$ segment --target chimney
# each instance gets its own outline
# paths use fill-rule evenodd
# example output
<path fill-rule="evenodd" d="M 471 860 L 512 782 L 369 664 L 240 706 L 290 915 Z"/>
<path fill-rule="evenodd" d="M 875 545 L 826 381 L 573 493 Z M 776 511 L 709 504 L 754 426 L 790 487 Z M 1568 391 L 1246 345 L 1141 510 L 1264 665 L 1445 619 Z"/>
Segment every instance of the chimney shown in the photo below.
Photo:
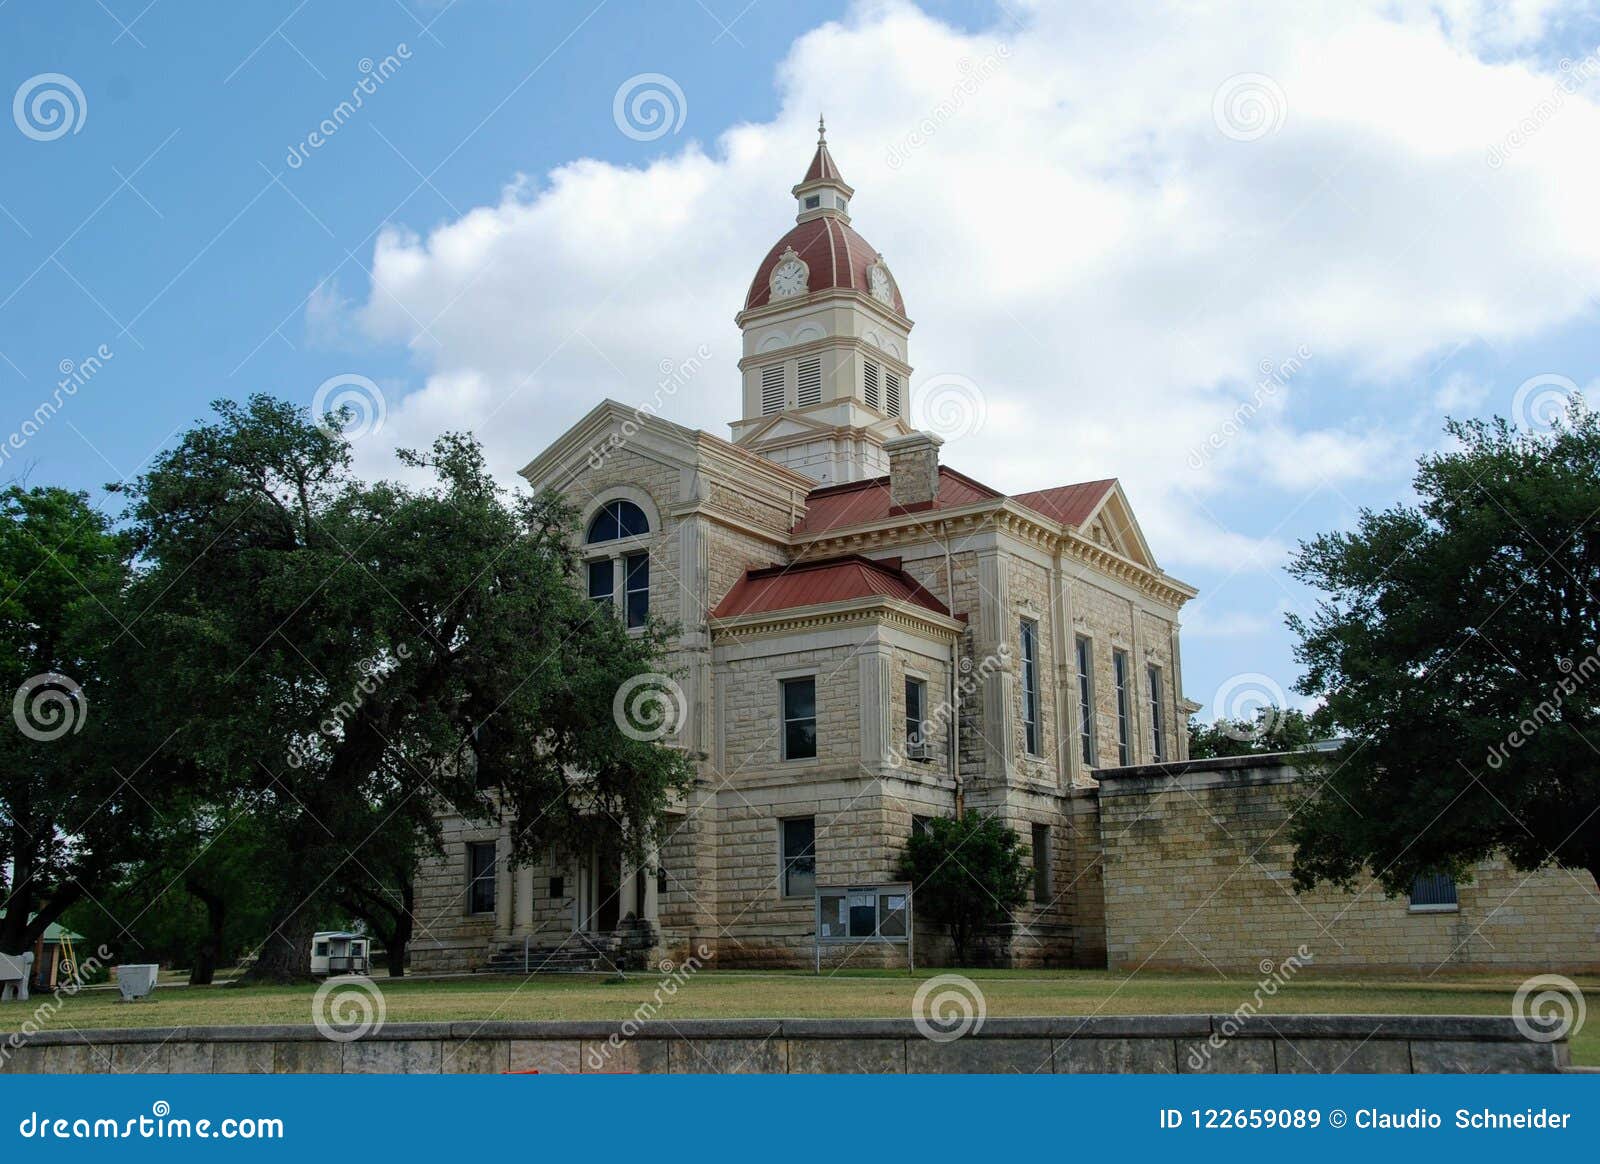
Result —
<path fill-rule="evenodd" d="M 943 441 L 931 433 L 918 431 L 887 441 L 883 446 L 889 457 L 890 498 L 892 505 L 909 509 L 931 507 L 937 495 L 939 486 L 939 449 Z"/>

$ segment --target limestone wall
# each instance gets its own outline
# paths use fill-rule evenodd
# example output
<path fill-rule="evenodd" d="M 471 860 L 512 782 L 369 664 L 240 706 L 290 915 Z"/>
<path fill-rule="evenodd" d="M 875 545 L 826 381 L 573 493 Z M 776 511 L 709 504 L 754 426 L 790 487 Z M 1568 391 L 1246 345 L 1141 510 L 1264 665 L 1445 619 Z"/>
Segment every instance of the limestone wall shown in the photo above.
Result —
<path fill-rule="evenodd" d="M 1495 967 L 1574 973 L 1600 968 L 1600 893 L 1589 875 L 1556 869 L 1525 875 L 1496 860 L 1477 867 L 1475 882 L 1458 886 L 1459 908 L 1456 912 L 1413 912 L 1405 898 L 1386 899 L 1374 883 L 1355 894 L 1326 889 L 1296 895 L 1289 879 L 1293 848 L 1288 825 L 1298 775 L 1279 758 L 1244 757 L 1103 774 L 1098 795 L 1104 851 L 1104 896 L 1107 957 L 1113 969 L 1208 967 L 1253 971 L 1266 959 L 1278 964 L 1304 944 L 1318 968 L 1402 968 L 1426 971 Z"/>

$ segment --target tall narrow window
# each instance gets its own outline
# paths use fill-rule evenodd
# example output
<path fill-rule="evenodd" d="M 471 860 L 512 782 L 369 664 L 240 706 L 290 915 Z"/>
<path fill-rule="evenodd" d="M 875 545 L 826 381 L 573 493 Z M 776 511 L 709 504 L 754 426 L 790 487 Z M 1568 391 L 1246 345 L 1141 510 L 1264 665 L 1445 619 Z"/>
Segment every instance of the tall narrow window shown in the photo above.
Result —
<path fill-rule="evenodd" d="M 784 367 L 781 363 L 764 367 L 761 371 L 761 412 L 765 415 L 782 411 L 784 406 L 785 385 Z"/>
<path fill-rule="evenodd" d="M 614 598 L 614 577 L 613 560 L 608 558 L 588 562 L 587 567 L 588 584 L 587 595 L 592 601 L 610 603 Z"/>
<path fill-rule="evenodd" d="M 630 628 L 643 627 L 648 619 L 649 597 L 649 554 L 635 554 L 624 558 L 624 578 L 626 625 Z"/>
<path fill-rule="evenodd" d="M 468 867 L 468 912 L 475 914 L 493 913 L 496 905 L 496 843 L 492 842 L 469 843 L 467 847 Z"/>
<path fill-rule="evenodd" d="M 1037 623 L 1026 619 L 1021 622 L 1023 717 L 1026 751 L 1033 756 L 1041 753 L 1040 735 L 1040 697 L 1038 675 L 1037 642 Z"/>
<path fill-rule="evenodd" d="M 905 747 L 907 757 L 914 760 L 926 760 L 928 755 L 924 731 L 924 723 L 927 714 L 926 703 L 927 684 L 922 679 L 906 678 L 905 684 L 906 719 L 905 724 Z"/>
<path fill-rule="evenodd" d="M 797 370 L 797 406 L 802 408 L 820 403 L 822 398 L 822 377 L 820 356 L 810 356 L 799 360 Z"/>
<path fill-rule="evenodd" d="M 1163 762 L 1167 759 L 1164 737 L 1162 711 L 1162 673 L 1160 668 L 1152 663 L 1147 669 L 1150 705 L 1150 715 L 1152 735 L 1153 757 L 1156 762 Z"/>
<path fill-rule="evenodd" d="M 880 369 L 876 361 L 866 360 L 863 367 L 864 393 L 867 406 L 876 410 L 881 410 Z"/>
<path fill-rule="evenodd" d="M 814 758 L 817 754 L 816 687 L 814 677 L 784 680 L 781 685 L 782 737 L 782 758 L 786 760 Z"/>
<path fill-rule="evenodd" d="M 1038 903 L 1048 903 L 1051 899 L 1051 870 L 1050 829 L 1048 825 L 1034 824 L 1032 828 L 1032 840 L 1034 879 L 1034 900 Z"/>
<path fill-rule="evenodd" d="M 815 822 L 813 817 L 780 820 L 782 873 L 782 892 L 784 897 L 809 897 L 813 895 L 816 883 L 815 834 Z"/>
<path fill-rule="evenodd" d="M 901 381 L 898 374 L 890 371 L 885 371 L 885 412 L 892 417 L 897 417 L 901 415 Z"/>
<path fill-rule="evenodd" d="M 1117 707 L 1118 729 L 1118 753 L 1119 765 L 1131 765 L 1131 713 L 1129 683 L 1129 660 L 1126 651 L 1114 650 L 1113 655 L 1114 679 Z"/>
<path fill-rule="evenodd" d="M 1095 763 L 1094 732 L 1095 722 L 1092 661 L 1092 642 L 1087 636 L 1079 635 L 1076 639 L 1076 666 L 1077 672 L 1079 728 L 1082 762 L 1087 767 L 1093 767 Z"/>

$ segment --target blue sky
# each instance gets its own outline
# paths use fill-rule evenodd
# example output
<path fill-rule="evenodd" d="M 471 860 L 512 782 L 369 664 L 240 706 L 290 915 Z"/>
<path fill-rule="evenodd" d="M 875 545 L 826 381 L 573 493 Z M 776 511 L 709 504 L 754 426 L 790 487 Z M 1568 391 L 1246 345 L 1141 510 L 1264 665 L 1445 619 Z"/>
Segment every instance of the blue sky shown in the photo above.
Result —
<path fill-rule="evenodd" d="M 738 408 L 735 313 L 755 264 L 792 219 L 787 189 L 805 166 L 819 106 L 855 197 L 855 225 L 886 253 L 915 320 L 913 392 L 943 386 L 975 410 L 946 435 L 945 461 L 1011 491 L 1113 474 L 1122 478 L 1160 562 L 1203 593 L 1186 614 L 1185 688 L 1210 713 L 1218 694 L 1290 688 L 1297 674 L 1281 615 L 1309 601 L 1281 570 L 1293 542 L 1404 497 L 1414 457 L 1439 443 L 1443 416 L 1503 413 L 1534 424 L 1551 395 L 1593 380 L 1600 235 L 1593 218 L 1597 22 L 1561 5 L 1343 5 L 1328 11 L 1223 3 L 1204 21 L 1180 9 L 871 4 L 394 2 L 215 5 L 166 0 L 11 1 L 0 7 L 0 89 L 28 97 L 46 73 L 71 78 L 74 130 L 55 137 L 23 111 L 0 125 L 0 437 L 20 429 L 63 374 L 103 347 L 112 355 L 5 463 L 0 475 L 90 490 L 134 473 L 217 398 L 267 391 L 306 403 L 329 377 L 358 374 L 381 386 L 388 417 L 359 450 L 363 471 L 388 472 L 393 445 L 423 443 L 444 426 L 476 429 L 507 476 L 601 397 L 648 399 L 657 365 L 708 348 L 715 358 L 662 413 L 722 434 Z M 658 137 L 622 131 L 612 109 L 618 90 L 643 73 L 671 78 L 683 124 Z M 289 154 L 386 57 L 398 63 L 349 121 L 291 166 Z M 1292 370 L 1262 397 L 1260 366 Z"/>

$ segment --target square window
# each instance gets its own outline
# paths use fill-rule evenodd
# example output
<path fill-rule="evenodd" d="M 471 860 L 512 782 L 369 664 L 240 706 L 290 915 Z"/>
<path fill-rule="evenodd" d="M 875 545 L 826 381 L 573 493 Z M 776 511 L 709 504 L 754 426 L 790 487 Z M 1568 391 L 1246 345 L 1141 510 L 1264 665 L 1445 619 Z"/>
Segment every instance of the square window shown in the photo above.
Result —
<path fill-rule="evenodd" d="M 782 890 L 785 897 L 811 897 L 815 889 L 815 823 L 812 817 L 786 819 L 781 821 Z"/>
<path fill-rule="evenodd" d="M 468 890 L 469 912 L 473 914 L 494 913 L 496 905 L 496 843 L 492 842 L 469 843 L 467 847 L 468 867 Z"/>
<path fill-rule="evenodd" d="M 816 690 L 814 677 L 783 680 L 781 685 L 782 699 L 782 759 L 789 760 L 814 758 L 817 754 L 816 723 Z"/>

